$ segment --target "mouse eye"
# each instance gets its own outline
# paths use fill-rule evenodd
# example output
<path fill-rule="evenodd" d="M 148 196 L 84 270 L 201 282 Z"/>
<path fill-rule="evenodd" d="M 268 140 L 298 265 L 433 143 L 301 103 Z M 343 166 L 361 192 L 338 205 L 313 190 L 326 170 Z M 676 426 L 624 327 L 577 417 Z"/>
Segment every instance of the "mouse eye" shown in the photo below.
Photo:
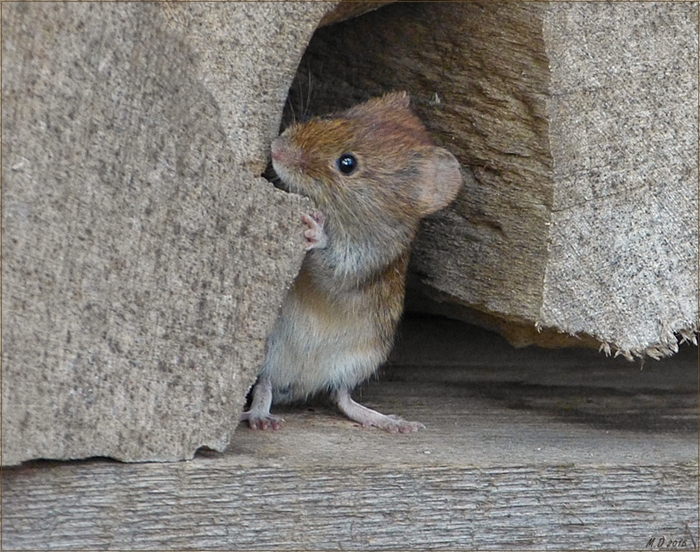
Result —
<path fill-rule="evenodd" d="M 336 162 L 338 169 L 341 173 L 345 175 L 349 175 L 353 173 L 357 168 L 358 162 L 355 156 L 347 153 L 342 155 L 338 158 Z"/>

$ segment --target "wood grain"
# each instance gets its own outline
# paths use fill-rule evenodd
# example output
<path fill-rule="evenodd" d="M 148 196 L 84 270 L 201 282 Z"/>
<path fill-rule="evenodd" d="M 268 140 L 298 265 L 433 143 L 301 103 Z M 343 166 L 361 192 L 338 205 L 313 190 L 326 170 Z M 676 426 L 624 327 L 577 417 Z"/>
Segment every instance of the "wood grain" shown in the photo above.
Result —
<path fill-rule="evenodd" d="M 79 466 L 44 467 L 45 476 L 38 482 L 34 469 L 17 470 L 2 498 L 6 503 L 18 499 L 17 494 L 31 484 L 31 495 L 23 498 L 26 508 L 3 513 L 4 544 L 9 548 L 128 549 L 318 549 L 532 548 L 536 549 L 605 548 L 642 549 L 652 535 L 685 538 L 692 549 L 684 523 L 695 521 L 697 465 L 691 462 L 665 465 L 662 480 L 657 467 L 517 466 L 502 468 L 402 465 L 331 468 L 315 466 L 243 466 L 230 457 L 222 459 L 198 459 L 184 464 L 127 466 L 93 461 Z"/>

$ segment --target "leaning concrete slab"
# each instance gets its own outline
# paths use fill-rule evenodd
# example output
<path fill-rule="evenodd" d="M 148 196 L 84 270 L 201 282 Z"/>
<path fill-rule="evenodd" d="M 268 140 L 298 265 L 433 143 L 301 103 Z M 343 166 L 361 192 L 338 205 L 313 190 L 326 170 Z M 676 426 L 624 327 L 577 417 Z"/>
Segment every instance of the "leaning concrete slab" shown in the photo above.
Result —
<path fill-rule="evenodd" d="M 544 37 L 551 70 L 550 94 L 547 107 L 555 189 L 549 235 L 549 251 L 538 323 L 573 334 L 587 333 L 626 356 L 663 356 L 678 352 L 678 336 L 693 340 L 698 320 L 698 3 L 561 4 L 551 3 L 544 21 Z"/>
<path fill-rule="evenodd" d="M 222 451 L 227 445 L 263 353 L 264 342 L 287 286 L 295 275 L 304 253 L 300 213 L 311 207 L 304 199 L 281 192 L 261 177 L 291 79 L 311 32 L 332 5 L 300 3 L 14 3 L 2 5 L 3 40 L 2 141 L 3 168 L 2 391 L 3 465 L 13 465 L 32 458 L 68 459 L 103 455 L 127 461 L 189 459 L 200 446 Z"/>

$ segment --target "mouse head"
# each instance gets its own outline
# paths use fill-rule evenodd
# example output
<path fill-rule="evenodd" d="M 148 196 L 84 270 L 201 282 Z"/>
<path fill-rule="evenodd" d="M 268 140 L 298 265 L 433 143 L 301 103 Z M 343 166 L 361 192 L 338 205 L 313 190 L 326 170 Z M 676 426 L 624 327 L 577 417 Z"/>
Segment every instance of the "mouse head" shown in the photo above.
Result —
<path fill-rule="evenodd" d="M 383 217 L 415 224 L 423 217 L 448 205 L 456 196 L 462 182 L 459 163 L 451 153 L 434 145 L 426 129 L 410 109 L 408 95 L 403 91 L 373 99 L 345 111 L 314 119 L 292 126 L 272 143 L 273 168 L 292 191 L 308 196 L 327 214 L 355 218 L 363 216 Z"/>

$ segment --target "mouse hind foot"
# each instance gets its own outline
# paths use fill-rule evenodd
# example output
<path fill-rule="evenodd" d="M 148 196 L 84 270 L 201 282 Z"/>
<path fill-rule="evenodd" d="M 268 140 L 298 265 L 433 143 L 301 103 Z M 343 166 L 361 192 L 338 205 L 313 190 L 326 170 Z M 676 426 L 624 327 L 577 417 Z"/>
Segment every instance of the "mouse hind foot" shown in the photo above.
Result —
<path fill-rule="evenodd" d="M 246 411 L 241 414 L 240 421 L 247 421 L 249 428 L 255 430 L 260 429 L 264 430 L 269 428 L 275 430 L 279 429 L 284 421 L 284 419 L 278 416 L 275 416 L 269 413 L 258 414 L 252 411 Z"/>
<path fill-rule="evenodd" d="M 269 378 L 260 375 L 253 389 L 253 396 L 250 409 L 241 414 L 240 421 L 247 421 L 249 428 L 255 430 L 260 429 L 264 430 L 269 428 L 275 430 L 279 429 L 284 419 L 278 416 L 275 416 L 270 413 L 270 409 L 272 402 L 272 387 Z"/>
<path fill-rule="evenodd" d="M 351 397 L 349 389 L 341 388 L 332 393 L 333 400 L 338 407 L 348 418 L 359 423 L 364 427 L 377 427 L 391 433 L 408 433 L 418 431 L 418 429 L 426 429 L 422 423 L 407 421 L 395 415 L 385 415 L 364 406 L 354 401 Z"/>

